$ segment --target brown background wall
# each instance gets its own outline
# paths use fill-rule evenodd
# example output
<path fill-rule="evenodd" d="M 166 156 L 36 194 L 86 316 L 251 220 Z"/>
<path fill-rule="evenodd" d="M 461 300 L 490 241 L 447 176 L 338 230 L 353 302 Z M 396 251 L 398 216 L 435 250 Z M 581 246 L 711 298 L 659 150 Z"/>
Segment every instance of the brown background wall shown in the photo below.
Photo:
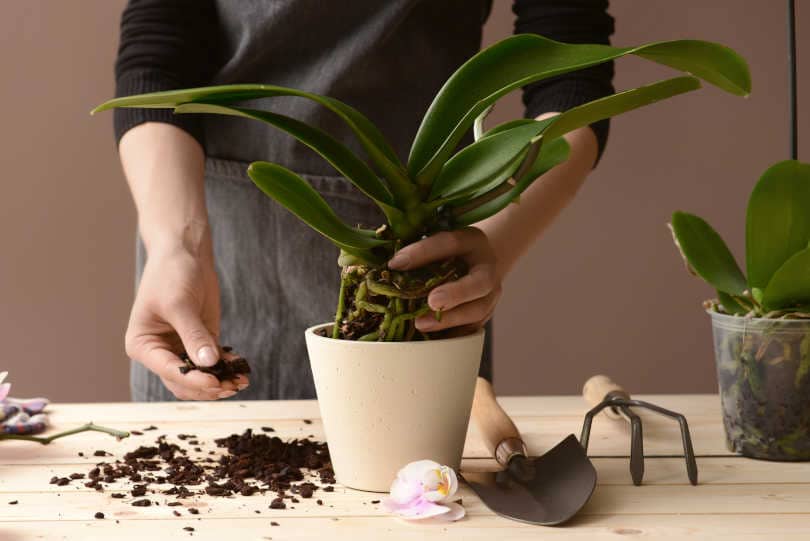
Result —
<path fill-rule="evenodd" d="M 634 392 L 711 392 L 715 387 L 709 324 L 699 305 L 710 289 L 685 274 L 664 224 L 674 209 L 687 209 L 708 218 L 741 256 L 744 210 L 748 193 L 765 166 L 787 155 L 783 3 L 769 0 L 614 0 L 611 11 L 617 20 L 616 45 L 688 37 L 718 40 L 740 51 L 751 63 L 755 91 L 748 100 L 733 98 L 711 88 L 621 117 L 613 123 L 608 152 L 577 199 L 510 277 L 496 320 L 496 386 L 501 394 L 576 394 L 587 375 L 607 370 Z M 4 3 L 0 29 L 0 68 L 5 78 L 0 90 L 0 250 L 0 369 L 11 370 L 16 395 L 45 395 L 59 401 L 127 400 L 127 366 L 122 343 L 132 292 L 134 212 L 116 160 L 109 116 L 90 120 L 86 111 L 112 94 L 112 67 L 122 0 L 89 1 L 30 0 Z M 664 77 L 670 72 L 635 59 L 623 59 L 617 66 L 616 87 L 622 90 Z M 489 43 L 511 33 L 510 1 L 498 0 L 484 38 Z M 801 89 L 808 89 L 810 71 L 805 60 L 810 42 L 804 10 L 799 15 Z M 499 106 L 494 117 L 501 120 L 521 114 L 519 96 L 512 96 Z M 808 134 L 810 115 L 803 114 L 801 132 Z M 806 136 L 799 153 L 808 158 Z"/>

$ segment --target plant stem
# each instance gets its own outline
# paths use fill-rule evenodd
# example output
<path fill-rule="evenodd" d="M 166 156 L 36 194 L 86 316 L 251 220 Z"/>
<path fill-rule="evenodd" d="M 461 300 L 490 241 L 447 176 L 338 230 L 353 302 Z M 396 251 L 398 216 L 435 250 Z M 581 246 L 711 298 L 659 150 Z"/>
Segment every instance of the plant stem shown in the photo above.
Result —
<path fill-rule="evenodd" d="M 404 304 L 401 298 L 396 297 L 392 299 L 393 307 L 392 317 L 393 317 L 389 332 L 386 337 L 386 340 L 391 341 L 400 341 L 402 333 L 400 315 L 403 311 Z"/>
<path fill-rule="evenodd" d="M 370 333 L 369 333 L 358 338 L 358 341 L 377 341 L 379 337 L 379 331 L 375 331 Z"/>
<path fill-rule="evenodd" d="M 75 434 L 88 431 L 93 431 L 106 433 L 111 435 L 120 440 L 130 436 L 129 432 L 114 429 L 101 426 L 90 422 L 82 426 L 45 437 L 41 436 L 14 434 L 0 434 L 0 440 L 7 439 L 13 439 L 37 442 L 44 445 L 50 443 L 56 439 Z"/>
<path fill-rule="evenodd" d="M 414 312 L 406 313 L 401 313 L 394 318 L 392 325 L 399 325 L 407 321 L 413 320 L 421 316 L 426 313 L 430 310 L 429 306 L 426 304 Z"/>
<path fill-rule="evenodd" d="M 356 307 L 360 308 L 369 312 L 377 313 L 381 313 L 386 314 L 387 310 L 384 306 L 366 301 L 356 301 Z"/>
<path fill-rule="evenodd" d="M 349 280 L 348 276 L 342 276 L 340 286 L 338 303 L 332 333 L 332 338 L 335 339 L 339 338 L 339 333 L 340 325 L 345 309 L 345 298 L 347 285 Z"/>
<path fill-rule="evenodd" d="M 384 341 L 388 340 L 388 334 L 389 328 L 391 324 L 393 307 L 393 299 L 391 299 L 386 310 L 382 321 L 378 329 L 379 333 L 378 335 L 379 339 Z"/>

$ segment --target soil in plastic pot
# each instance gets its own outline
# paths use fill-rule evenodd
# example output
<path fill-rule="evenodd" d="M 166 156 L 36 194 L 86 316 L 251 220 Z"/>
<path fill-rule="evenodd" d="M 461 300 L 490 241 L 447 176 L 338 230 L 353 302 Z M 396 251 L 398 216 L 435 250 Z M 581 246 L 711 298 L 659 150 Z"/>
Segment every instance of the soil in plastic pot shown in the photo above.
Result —
<path fill-rule="evenodd" d="M 727 442 L 730 450 L 752 458 L 786 461 L 810 460 L 810 320 L 798 320 L 748 319 L 711 312 L 717 370 Z"/>

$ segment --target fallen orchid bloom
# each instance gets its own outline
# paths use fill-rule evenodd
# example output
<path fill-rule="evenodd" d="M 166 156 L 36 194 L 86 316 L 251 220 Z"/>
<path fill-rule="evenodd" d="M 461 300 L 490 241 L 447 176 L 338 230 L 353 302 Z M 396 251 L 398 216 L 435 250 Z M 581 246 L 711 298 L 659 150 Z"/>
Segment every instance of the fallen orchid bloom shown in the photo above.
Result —
<path fill-rule="evenodd" d="M 416 520 L 435 519 L 443 522 L 459 520 L 465 515 L 464 507 L 452 500 L 458 488 L 457 476 L 453 469 L 430 460 L 420 460 L 407 465 L 398 472 L 397 477 L 392 484 L 389 497 L 384 500 L 383 505 L 390 512 L 406 520 Z"/>
<path fill-rule="evenodd" d="M 0 401 L 5 399 L 9 393 L 11 385 L 10 383 L 3 383 L 4 379 L 8 376 L 8 372 L 0 372 Z"/>
<path fill-rule="evenodd" d="M 45 430 L 48 426 L 47 417 L 43 411 L 50 402 L 44 398 L 15 399 L 8 396 L 12 384 L 3 382 L 9 373 L 3 370 L 0 374 L 0 440 L 11 439 L 31 441 L 43 444 L 48 444 L 57 439 L 82 432 L 93 431 L 107 433 L 119 440 L 130 436 L 129 432 L 109 428 L 97 425 L 91 422 L 82 426 L 47 436 L 40 436 L 34 435 Z"/>

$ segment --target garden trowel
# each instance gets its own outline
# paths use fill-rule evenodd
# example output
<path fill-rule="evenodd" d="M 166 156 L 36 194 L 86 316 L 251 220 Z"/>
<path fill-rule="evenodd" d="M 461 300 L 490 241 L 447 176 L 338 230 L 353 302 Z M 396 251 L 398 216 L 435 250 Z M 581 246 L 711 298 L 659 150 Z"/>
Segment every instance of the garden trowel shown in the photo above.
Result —
<path fill-rule="evenodd" d="M 596 471 L 576 437 L 572 434 L 543 455 L 536 458 L 529 458 L 527 450 L 515 425 L 495 400 L 493 389 L 488 381 L 479 378 L 476 388 L 472 416 L 489 450 L 503 470 L 495 472 L 474 472 L 462 471 L 463 478 L 490 509 L 501 516 L 523 522 L 541 525 L 558 525 L 573 517 L 588 501 L 596 485 Z"/>

